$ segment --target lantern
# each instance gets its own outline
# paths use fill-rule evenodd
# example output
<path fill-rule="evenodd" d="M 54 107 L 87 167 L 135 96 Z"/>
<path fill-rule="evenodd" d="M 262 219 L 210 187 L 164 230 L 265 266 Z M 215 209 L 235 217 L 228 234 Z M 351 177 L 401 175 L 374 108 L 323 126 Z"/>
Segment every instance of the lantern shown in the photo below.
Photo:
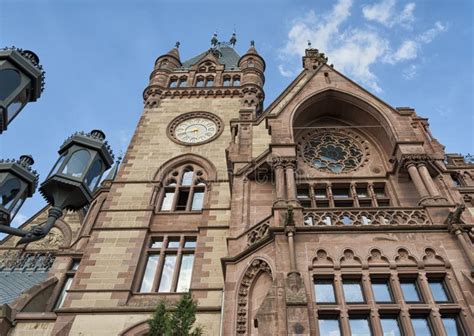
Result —
<path fill-rule="evenodd" d="M 26 198 L 31 197 L 34 193 L 38 183 L 38 175 L 36 171 L 32 171 L 31 166 L 34 162 L 33 157 L 25 155 L 20 157 L 20 160 L 4 160 L 0 161 L 0 224 L 3 225 L 0 229 L 0 231 L 8 233 L 14 233 L 19 229 L 10 228 L 9 225 L 11 221 L 18 212 Z"/>
<path fill-rule="evenodd" d="M 19 49 L 13 47 L 0 50 L 0 133 L 7 129 L 8 124 L 16 117 L 27 103 L 35 101 L 40 97 L 44 87 L 44 72 L 39 62 L 39 58 L 31 51 Z"/>

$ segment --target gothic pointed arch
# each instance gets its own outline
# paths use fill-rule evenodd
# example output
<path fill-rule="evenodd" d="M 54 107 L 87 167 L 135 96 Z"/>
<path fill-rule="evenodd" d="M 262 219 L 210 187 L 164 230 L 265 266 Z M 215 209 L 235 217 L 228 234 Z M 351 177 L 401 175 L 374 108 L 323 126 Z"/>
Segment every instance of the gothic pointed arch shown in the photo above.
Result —
<path fill-rule="evenodd" d="M 167 161 L 163 164 L 161 166 L 154 175 L 154 181 L 162 181 L 164 177 L 177 167 L 188 163 L 191 164 L 195 164 L 202 167 L 206 172 L 210 180 L 214 180 L 217 179 L 217 171 L 215 167 L 212 162 L 202 156 L 195 154 L 184 154 L 175 157 Z"/>
<path fill-rule="evenodd" d="M 237 335 L 248 335 L 252 327 L 249 323 L 253 323 L 252 318 L 252 312 L 257 313 L 254 315 L 258 315 L 258 307 L 252 307 L 252 302 L 261 301 L 262 300 L 256 300 L 252 297 L 255 284 L 264 278 L 261 278 L 262 273 L 273 282 L 273 273 L 269 263 L 264 259 L 260 257 L 257 257 L 250 262 L 241 279 L 237 294 L 237 306 L 236 331 Z M 268 294 L 269 289 L 266 294 Z"/>
<path fill-rule="evenodd" d="M 290 113 L 290 126 L 291 138 L 295 138 L 297 128 L 309 124 L 314 120 L 323 117 L 331 117 L 339 119 L 353 126 L 357 126 L 367 128 L 372 136 L 382 145 L 387 153 L 391 153 L 395 144 L 397 136 L 393 118 L 387 113 L 385 113 L 378 107 L 361 95 L 334 88 L 326 88 L 310 94 L 296 106 Z"/>

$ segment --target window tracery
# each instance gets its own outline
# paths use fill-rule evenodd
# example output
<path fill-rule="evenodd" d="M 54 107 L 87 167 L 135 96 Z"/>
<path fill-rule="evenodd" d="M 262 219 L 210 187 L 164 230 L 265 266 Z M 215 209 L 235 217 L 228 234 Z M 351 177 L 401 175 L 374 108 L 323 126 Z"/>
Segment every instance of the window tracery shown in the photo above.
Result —
<path fill-rule="evenodd" d="M 335 174 L 346 173 L 353 171 L 363 164 L 366 154 L 367 146 L 363 147 L 364 142 L 358 135 L 346 134 L 329 130 L 324 130 L 320 131 L 311 131 L 302 136 L 299 144 L 300 150 L 300 154 L 304 161 L 311 167 L 321 171 Z"/>
<path fill-rule="evenodd" d="M 202 168 L 196 165 L 190 164 L 186 164 L 171 171 L 164 180 L 164 187 L 160 199 L 158 211 L 199 211 L 203 208 L 206 186 L 206 182 L 207 177 Z"/>

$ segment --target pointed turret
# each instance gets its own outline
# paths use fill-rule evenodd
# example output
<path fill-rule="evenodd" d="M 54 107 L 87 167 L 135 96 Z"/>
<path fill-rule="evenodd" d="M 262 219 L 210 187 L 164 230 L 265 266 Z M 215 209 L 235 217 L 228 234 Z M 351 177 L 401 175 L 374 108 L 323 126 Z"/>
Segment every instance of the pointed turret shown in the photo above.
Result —
<path fill-rule="evenodd" d="M 180 42 L 176 42 L 175 47 L 174 47 L 169 51 L 165 54 L 158 57 L 155 63 L 155 69 L 159 68 L 162 69 L 171 69 L 179 67 L 182 65 L 180 60 L 180 56 L 179 51 Z"/>
<path fill-rule="evenodd" d="M 255 47 L 255 43 L 253 40 L 250 42 L 250 46 L 246 53 L 240 58 L 239 63 L 239 67 L 243 70 L 244 74 L 242 82 L 243 85 L 249 83 L 255 84 L 263 88 L 264 80 L 265 62 L 261 56 L 260 56 Z"/>

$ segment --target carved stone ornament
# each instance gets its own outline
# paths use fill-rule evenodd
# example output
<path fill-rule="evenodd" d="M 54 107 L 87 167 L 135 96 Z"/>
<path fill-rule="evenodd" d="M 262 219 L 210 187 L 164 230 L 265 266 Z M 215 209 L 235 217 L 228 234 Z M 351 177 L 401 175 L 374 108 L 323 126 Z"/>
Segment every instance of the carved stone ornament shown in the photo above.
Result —
<path fill-rule="evenodd" d="M 400 160 L 401 162 L 401 166 L 405 168 L 406 168 L 411 164 L 427 163 L 431 163 L 433 161 L 431 157 L 429 155 L 425 154 L 403 154 Z"/>
<path fill-rule="evenodd" d="M 351 131 L 337 131 L 326 129 L 311 129 L 300 136 L 298 141 L 299 155 L 308 166 L 321 172 L 332 174 L 339 174 L 351 172 L 365 165 L 369 160 L 369 148 L 367 142 L 359 135 Z"/>
<path fill-rule="evenodd" d="M 52 250 L 56 250 L 63 246 L 65 241 L 64 237 L 61 231 L 57 228 L 53 228 L 42 240 L 31 243 L 29 247 L 32 249 Z"/>
<path fill-rule="evenodd" d="M 254 259 L 250 265 L 247 269 L 241 281 L 238 292 L 237 313 L 237 323 L 236 330 L 238 335 L 244 335 L 248 333 L 248 329 L 249 299 L 249 294 L 252 283 L 260 272 L 266 272 L 273 279 L 271 269 L 267 262 L 261 259 Z"/>
<path fill-rule="evenodd" d="M 270 222 L 271 221 L 267 220 L 260 224 L 249 232 L 247 234 L 247 246 L 250 246 L 256 243 L 265 238 L 269 234 Z"/>
<path fill-rule="evenodd" d="M 307 305 L 307 299 L 304 282 L 299 272 L 293 272 L 289 273 L 286 279 L 286 284 L 285 288 L 286 296 L 286 303 L 289 305 Z"/>

